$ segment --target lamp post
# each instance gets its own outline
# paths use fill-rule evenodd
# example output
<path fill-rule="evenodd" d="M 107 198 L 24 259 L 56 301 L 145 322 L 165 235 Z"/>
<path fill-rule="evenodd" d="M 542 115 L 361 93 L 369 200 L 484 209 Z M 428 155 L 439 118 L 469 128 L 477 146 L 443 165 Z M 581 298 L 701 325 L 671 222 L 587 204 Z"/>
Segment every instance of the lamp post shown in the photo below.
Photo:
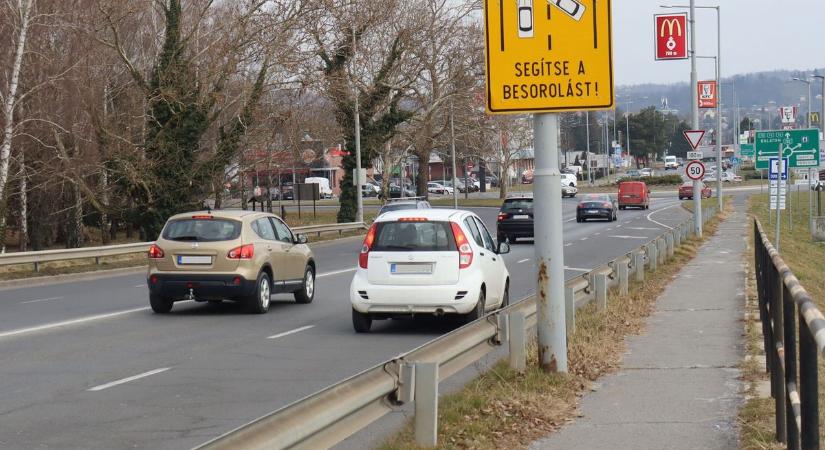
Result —
<path fill-rule="evenodd" d="M 716 113 L 717 117 L 716 146 L 717 159 L 716 182 L 718 205 L 720 212 L 723 208 L 722 185 L 722 180 L 721 175 L 723 166 L 722 165 L 722 161 L 721 142 L 722 138 L 721 95 L 720 97 L 722 83 L 719 74 L 718 57 L 714 56 L 697 56 L 697 58 L 706 59 L 713 59 L 715 66 L 715 76 L 717 83 L 717 109 Z"/>
<path fill-rule="evenodd" d="M 626 102 L 626 109 L 625 113 L 626 123 L 626 141 L 627 153 L 629 157 L 630 155 L 630 141 L 629 124 L 629 120 L 630 110 L 629 112 L 630 105 L 634 102 L 628 99 Z"/>
<path fill-rule="evenodd" d="M 795 77 L 791 80 L 807 84 L 808 93 L 807 96 L 807 108 L 806 127 L 810 129 L 811 123 L 810 124 L 811 102 L 811 89 L 812 81 L 805 79 Z M 813 237 L 813 196 L 811 188 L 812 171 L 809 167 L 808 173 L 809 209 L 809 229 Z"/>

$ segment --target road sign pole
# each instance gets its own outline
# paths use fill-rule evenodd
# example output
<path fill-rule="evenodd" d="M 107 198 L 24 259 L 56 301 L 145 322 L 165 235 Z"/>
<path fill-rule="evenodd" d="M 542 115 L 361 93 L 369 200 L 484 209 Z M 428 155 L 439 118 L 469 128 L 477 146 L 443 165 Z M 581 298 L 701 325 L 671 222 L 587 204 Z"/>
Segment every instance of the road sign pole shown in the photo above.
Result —
<path fill-rule="evenodd" d="M 534 200 L 535 222 L 535 256 L 538 270 L 537 297 L 537 324 L 539 365 L 546 372 L 557 372 L 564 373 L 568 372 L 564 282 L 564 266 L 561 191 L 561 178 L 559 167 L 558 114 L 554 113 L 534 114 L 535 165 L 534 180 L 536 194 Z"/>
<path fill-rule="evenodd" d="M 722 138 L 723 134 L 722 129 L 722 82 L 721 59 L 721 15 L 720 6 L 716 6 L 717 20 L 717 57 L 716 61 L 717 77 L 717 139 L 717 187 L 718 209 L 721 213 L 724 209 L 722 180 L 721 176 L 722 166 Z"/>
<path fill-rule="evenodd" d="M 808 181 L 807 185 L 809 194 L 809 230 L 813 240 L 813 193 L 812 186 L 813 174 L 813 170 L 809 167 L 808 174 Z"/>
<path fill-rule="evenodd" d="M 781 204 L 780 200 L 781 196 L 780 197 L 782 186 L 782 178 L 780 170 L 779 174 L 776 185 L 777 185 L 776 197 L 776 213 L 775 244 L 775 248 L 778 253 L 780 249 L 780 240 L 781 218 L 781 210 L 780 208 Z M 781 159 L 779 165 L 781 169 Z"/>

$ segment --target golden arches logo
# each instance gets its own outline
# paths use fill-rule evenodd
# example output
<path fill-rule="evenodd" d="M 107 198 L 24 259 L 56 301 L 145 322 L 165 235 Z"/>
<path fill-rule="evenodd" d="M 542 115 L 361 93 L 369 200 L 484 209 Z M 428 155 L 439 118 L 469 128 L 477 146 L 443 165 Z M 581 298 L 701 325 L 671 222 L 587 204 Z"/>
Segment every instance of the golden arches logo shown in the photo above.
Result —
<path fill-rule="evenodd" d="M 665 28 L 668 27 L 668 36 L 675 36 L 682 37 L 683 33 L 681 22 L 676 18 L 670 18 L 666 19 L 663 19 L 661 24 L 660 31 L 660 37 L 666 37 Z M 679 34 L 674 34 L 674 27 L 678 33 Z"/>

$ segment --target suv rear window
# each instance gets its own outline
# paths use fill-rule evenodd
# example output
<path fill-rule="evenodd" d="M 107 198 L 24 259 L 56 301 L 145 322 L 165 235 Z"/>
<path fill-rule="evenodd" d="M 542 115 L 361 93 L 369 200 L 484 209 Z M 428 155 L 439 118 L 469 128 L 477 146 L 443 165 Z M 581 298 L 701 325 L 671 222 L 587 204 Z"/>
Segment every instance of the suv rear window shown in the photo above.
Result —
<path fill-rule="evenodd" d="M 504 202 L 502 206 L 502 211 L 521 210 L 533 210 L 533 199 L 529 198 L 525 198 L 523 199 L 509 199 Z"/>
<path fill-rule="evenodd" d="M 225 219 L 179 219 L 168 222 L 163 231 L 162 236 L 165 240 L 181 241 L 208 242 L 235 240 L 240 236 L 241 230 L 241 223 L 237 221 Z"/>
<path fill-rule="evenodd" d="M 379 222 L 376 231 L 376 238 L 373 251 L 382 252 L 405 251 L 457 251 L 451 227 L 448 222 Z"/>

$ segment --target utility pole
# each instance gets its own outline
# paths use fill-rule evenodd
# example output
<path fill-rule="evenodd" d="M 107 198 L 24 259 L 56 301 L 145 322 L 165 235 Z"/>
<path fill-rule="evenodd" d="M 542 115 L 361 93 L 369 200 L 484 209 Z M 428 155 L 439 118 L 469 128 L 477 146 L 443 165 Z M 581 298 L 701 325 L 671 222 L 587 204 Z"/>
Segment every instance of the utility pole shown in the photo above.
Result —
<path fill-rule="evenodd" d="M 452 173 L 452 180 L 450 180 L 450 184 L 453 189 L 453 203 L 454 209 L 458 209 L 458 191 L 456 171 L 456 162 L 455 139 L 454 119 L 453 108 L 453 103 L 451 100 L 450 105 L 450 122 L 451 144 Z"/>
<path fill-rule="evenodd" d="M 807 94 L 807 108 L 806 127 L 809 128 L 811 127 L 810 115 L 812 106 L 811 97 L 811 91 L 812 81 L 795 77 L 791 80 L 807 84 L 808 93 Z M 813 194 L 811 188 L 812 171 L 809 167 L 808 174 L 809 206 L 809 229 L 813 238 L 813 230 L 814 226 L 813 221 Z M 820 117 L 820 122 L 822 122 L 822 117 Z M 823 94 L 825 98 L 825 90 Z M 822 80 L 825 84 L 825 79 Z"/>
<path fill-rule="evenodd" d="M 356 169 L 354 178 L 357 204 L 356 222 L 364 222 L 363 211 L 363 207 L 362 188 L 363 180 L 361 180 L 361 150 L 360 119 L 359 94 L 355 74 L 353 69 L 354 114 L 356 165 Z M 357 49 L 355 27 L 352 28 L 353 46 L 353 63 L 357 53 Z M 402 186 L 402 195 L 403 193 L 403 184 Z"/>
<path fill-rule="evenodd" d="M 717 128 L 718 132 L 716 150 L 717 148 L 717 187 L 718 209 L 721 213 L 724 209 L 722 179 L 722 140 L 723 136 L 722 127 L 722 98 L 721 45 L 721 17 L 720 6 L 715 7 L 717 15 L 717 53 L 716 64 L 717 86 Z"/>
<path fill-rule="evenodd" d="M 588 178 L 591 185 L 593 184 L 592 168 L 591 167 L 592 163 L 590 155 L 590 137 L 589 116 L 589 112 L 585 110 L 586 122 L 586 158 L 588 170 Z"/>
<path fill-rule="evenodd" d="M 695 5 L 695 0 L 690 0 L 689 6 L 690 10 L 689 14 L 690 42 L 691 70 L 690 76 L 691 84 L 691 106 L 692 128 L 698 130 L 699 128 L 698 88 L 698 82 L 696 58 L 697 49 L 696 44 Z M 701 180 L 694 180 L 693 186 L 694 212 L 694 226 L 696 237 L 702 237 L 703 233 L 701 187 Z"/>
<path fill-rule="evenodd" d="M 564 373 L 568 372 L 567 351 L 567 333 L 565 315 L 563 232 L 562 216 L 558 212 L 562 211 L 561 196 L 561 177 L 559 166 L 558 114 L 554 113 L 534 114 L 535 165 L 534 176 L 535 192 L 543 194 L 534 197 L 535 222 L 546 226 L 536 227 L 534 240 L 538 274 L 537 297 L 537 325 L 539 360 L 541 368 L 546 372 L 557 372 Z"/>

